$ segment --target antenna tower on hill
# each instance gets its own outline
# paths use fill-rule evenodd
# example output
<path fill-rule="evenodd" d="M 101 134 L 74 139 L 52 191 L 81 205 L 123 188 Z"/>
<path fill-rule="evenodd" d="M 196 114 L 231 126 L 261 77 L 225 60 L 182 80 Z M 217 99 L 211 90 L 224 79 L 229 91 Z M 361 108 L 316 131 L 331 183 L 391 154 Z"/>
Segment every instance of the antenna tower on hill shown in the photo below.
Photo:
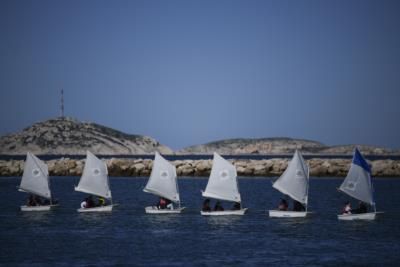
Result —
<path fill-rule="evenodd" d="M 64 118 L 64 92 L 62 88 L 61 91 L 61 117 Z"/>

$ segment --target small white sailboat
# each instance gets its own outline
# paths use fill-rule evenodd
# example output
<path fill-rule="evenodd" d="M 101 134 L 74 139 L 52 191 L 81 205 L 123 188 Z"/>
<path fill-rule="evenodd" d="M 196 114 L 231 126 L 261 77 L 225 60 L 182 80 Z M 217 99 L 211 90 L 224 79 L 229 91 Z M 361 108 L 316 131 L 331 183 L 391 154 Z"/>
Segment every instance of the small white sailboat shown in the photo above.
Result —
<path fill-rule="evenodd" d="M 241 204 L 241 196 L 239 192 L 239 188 L 237 180 L 237 174 L 235 166 L 215 152 L 214 151 L 213 160 L 213 164 L 207 186 L 204 192 L 202 192 L 202 196 L 206 198 L 211 198 L 219 200 L 230 201 Z M 211 216 L 232 215 L 244 215 L 247 209 L 239 207 L 239 209 L 235 210 L 211 211 L 201 211 L 201 215 Z"/>
<path fill-rule="evenodd" d="M 364 213 L 346 214 L 338 215 L 338 220 L 374 220 L 377 213 L 382 213 L 376 211 L 376 205 L 374 201 L 373 194 L 373 187 L 371 179 L 371 169 L 367 162 L 357 148 L 355 148 L 352 161 L 351 166 L 347 175 L 340 187 L 339 190 L 352 197 L 362 202 L 371 205 L 375 211 Z"/>
<path fill-rule="evenodd" d="M 273 210 L 269 210 L 269 217 L 276 217 L 297 218 L 306 217 L 309 212 L 307 211 L 308 205 L 309 172 L 309 168 L 305 161 L 300 152 L 296 150 L 293 157 L 284 173 L 274 182 L 273 187 L 282 193 L 289 196 L 294 200 L 304 205 L 305 209 L 304 211 Z"/>
<path fill-rule="evenodd" d="M 82 207 L 77 210 L 79 212 L 107 212 L 112 211 L 113 206 L 111 192 L 109 184 L 108 172 L 106 164 L 90 152 L 88 150 L 87 152 L 86 160 L 82 176 L 79 182 L 78 186 L 75 187 L 75 191 L 86 193 L 103 198 L 109 200 L 112 204 L 102 206 L 98 206 L 85 208 Z"/>
<path fill-rule="evenodd" d="M 171 214 L 180 213 L 186 208 L 181 206 L 180 201 L 180 197 L 178 187 L 176 170 L 175 166 L 170 163 L 157 152 L 156 151 L 151 174 L 147 184 L 143 190 L 145 192 L 150 193 L 155 195 L 166 199 L 178 205 L 178 207 L 174 208 L 172 203 L 167 207 L 163 209 L 156 206 L 149 206 L 145 208 L 145 212 L 149 214 Z"/>
<path fill-rule="evenodd" d="M 37 196 L 47 199 L 49 204 L 44 205 L 39 203 L 35 203 L 35 205 L 24 205 L 20 207 L 21 211 L 48 211 L 53 207 L 58 205 L 53 205 L 52 200 L 48 170 L 48 166 L 34 155 L 28 151 L 27 156 L 25 163 L 24 170 L 20 185 L 17 189 L 22 192 L 30 193 L 32 200 L 36 202 L 34 197 Z"/>

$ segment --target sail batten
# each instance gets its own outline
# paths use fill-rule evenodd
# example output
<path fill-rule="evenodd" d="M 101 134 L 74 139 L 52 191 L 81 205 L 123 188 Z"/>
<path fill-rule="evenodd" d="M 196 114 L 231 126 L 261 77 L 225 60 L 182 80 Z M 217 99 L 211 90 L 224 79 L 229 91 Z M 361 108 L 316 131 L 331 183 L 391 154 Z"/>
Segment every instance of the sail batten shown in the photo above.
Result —
<path fill-rule="evenodd" d="M 202 194 L 204 197 L 208 197 L 223 200 L 237 202 L 241 202 L 241 194 L 240 196 L 237 180 L 237 174 L 235 166 L 215 152 L 214 151 L 213 164 L 211 172 L 206 189 Z"/>
<path fill-rule="evenodd" d="M 87 153 L 86 160 L 84 168 L 83 173 L 79 182 L 78 186 L 75 187 L 75 191 L 78 191 L 103 197 L 107 199 L 111 199 L 112 197 L 110 188 L 109 184 L 108 173 L 106 164 L 90 152 L 88 150 Z"/>
<path fill-rule="evenodd" d="M 374 206 L 373 191 L 371 180 L 371 171 L 370 167 L 366 161 L 357 148 L 355 148 L 353 157 L 351 165 L 348 173 L 346 177 L 340 187 L 339 190 L 356 199 Z"/>
<path fill-rule="evenodd" d="M 20 189 L 25 192 L 31 193 L 45 198 L 47 199 L 51 199 L 51 192 L 49 184 L 48 168 L 46 164 L 28 151 L 23 174 L 19 188 Z"/>
<path fill-rule="evenodd" d="M 288 195 L 293 199 L 300 202 L 300 203 L 307 204 L 308 200 L 308 194 L 309 172 L 309 168 L 306 163 L 300 152 L 296 150 L 294 155 L 288 166 L 282 175 L 274 182 L 273 187 L 282 193 Z"/>
<path fill-rule="evenodd" d="M 147 184 L 143 190 L 145 192 L 151 193 L 158 196 L 163 197 L 172 201 L 176 203 L 180 201 L 178 189 L 177 180 L 176 167 L 169 162 L 164 158 L 156 151 L 151 174 Z"/>

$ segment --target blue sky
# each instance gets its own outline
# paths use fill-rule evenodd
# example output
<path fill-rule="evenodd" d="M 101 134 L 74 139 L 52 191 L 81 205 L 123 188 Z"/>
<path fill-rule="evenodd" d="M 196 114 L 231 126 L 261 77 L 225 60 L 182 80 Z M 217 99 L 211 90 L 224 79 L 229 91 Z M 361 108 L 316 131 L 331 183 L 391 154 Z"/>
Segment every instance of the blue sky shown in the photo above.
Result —
<path fill-rule="evenodd" d="M 175 149 L 221 139 L 241 137 L 257 138 L 282 136 L 317 140 L 329 145 L 357 143 L 400 148 L 400 74 L 400 1 L 263 1 L 90 1 L 15 1 L 1 0 L 0 5 L 0 135 L 17 131 L 35 122 L 59 116 L 59 92 L 64 87 L 66 114 L 83 121 L 93 121 L 128 133 L 148 135 Z"/>

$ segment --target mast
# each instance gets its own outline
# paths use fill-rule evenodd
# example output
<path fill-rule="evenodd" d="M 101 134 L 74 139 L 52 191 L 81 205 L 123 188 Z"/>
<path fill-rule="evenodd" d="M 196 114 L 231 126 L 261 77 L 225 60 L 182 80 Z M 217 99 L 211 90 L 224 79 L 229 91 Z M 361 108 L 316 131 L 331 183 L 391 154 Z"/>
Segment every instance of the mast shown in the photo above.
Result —
<path fill-rule="evenodd" d="M 107 184 L 110 191 L 110 185 L 108 172 L 108 168 L 105 162 L 102 163 L 106 166 L 107 174 Z M 111 205 L 113 205 L 112 195 L 111 194 L 110 201 Z"/>
<path fill-rule="evenodd" d="M 179 192 L 178 181 L 177 175 L 176 174 L 175 180 L 175 184 L 178 196 L 179 196 L 178 207 L 181 208 L 181 204 Z"/>
<path fill-rule="evenodd" d="M 310 180 L 309 173 L 309 169 L 310 169 L 307 165 L 307 171 L 308 169 L 307 176 L 307 186 L 306 193 L 307 201 L 305 209 L 305 210 L 307 214 L 308 208 L 308 199 L 309 183 L 309 178 Z"/>
<path fill-rule="evenodd" d="M 237 189 L 240 195 L 239 183 L 237 175 L 236 166 L 234 166 L 236 174 L 235 178 L 237 186 Z M 244 208 L 243 207 L 242 198 L 239 203 L 240 203 L 240 209 Z"/>
<path fill-rule="evenodd" d="M 369 176 L 371 188 L 373 200 L 374 206 L 373 204 L 374 210 L 375 214 L 376 212 L 376 205 L 374 193 L 374 188 L 373 186 L 371 174 Z"/>
<path fill-rule="evenodd" d="M 61 101 L 60 105 L 61 104 L 60 108 L 61 110 L 60 109 L 61 113 L 61 118 L 64 118 L 64 92 L 62 88 L 61 90 Z"/>

